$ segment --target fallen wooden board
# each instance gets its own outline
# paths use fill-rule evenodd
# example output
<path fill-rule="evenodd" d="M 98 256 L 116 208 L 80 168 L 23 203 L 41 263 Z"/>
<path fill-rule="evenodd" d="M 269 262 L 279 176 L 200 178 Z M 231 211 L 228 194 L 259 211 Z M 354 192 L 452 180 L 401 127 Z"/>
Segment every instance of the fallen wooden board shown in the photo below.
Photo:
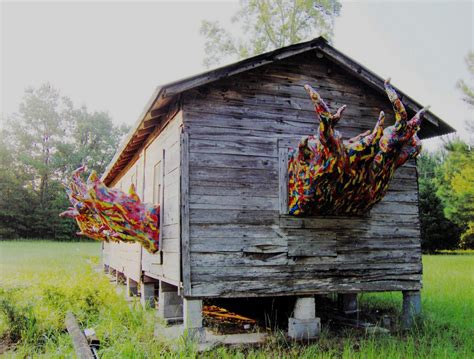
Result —
<path fill-rule="evenodd" d="M 79 327 L 78 323 L 73 313 L 67 312 L 65 320 L 65 324 L 68 331 L 72 339 L 75 351 L 78 358 L 83 359 L 94 359 L 95 357 L 88 343 L 86 338 L 83 333 Z"/>

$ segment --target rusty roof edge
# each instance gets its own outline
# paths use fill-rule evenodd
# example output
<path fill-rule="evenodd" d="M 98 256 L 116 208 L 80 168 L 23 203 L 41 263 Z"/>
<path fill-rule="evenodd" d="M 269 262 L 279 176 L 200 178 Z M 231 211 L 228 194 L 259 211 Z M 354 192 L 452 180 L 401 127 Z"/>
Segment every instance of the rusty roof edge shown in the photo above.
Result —
<path fill-rule="evenodd" d="M 130 141 L 138 130 L 144 121 L 148 112 L 152 109 L 156 102 L 162 94 L 163 86 L 157 86 L 154 91 L 143 110 L 135 122 L 133 126 L 127 135 L 122 141 L 119 147 L 115 153 L 112 159 L 109 163 L 101 177 L 101 179 L 104 183 L 120 156 L 124 151 L 127 147 Z"/>

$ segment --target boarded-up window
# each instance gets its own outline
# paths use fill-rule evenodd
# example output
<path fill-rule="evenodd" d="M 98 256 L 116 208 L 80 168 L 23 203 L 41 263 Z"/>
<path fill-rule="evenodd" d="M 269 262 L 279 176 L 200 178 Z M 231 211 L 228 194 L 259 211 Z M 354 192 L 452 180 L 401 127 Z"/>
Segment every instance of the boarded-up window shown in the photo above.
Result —
<path fill-rule="evenodd" d="M 155 164 L 153 171 L 153 203 L 158 204 L 160 204 L 161 196 L 162 177 L 161 170 L 162 172 L 161 165 L 161 161 L 160 161 Z"/>
<path fill-rule="evenodd" d="M 304 217 L 300 217 L 289 215 L 288 198 L 288 156 L 291 148 L 298 145 L 298 140 L 290 141 L 286 139 L 280 139 L 278 143 L 279 167 L 279 191 L 280 213 L 280 229 L 285 235 L 288 240 L 288 257 L 333 257 L 337 256 L 336 245 L 337 241 L 337 237 L 336 233 L 341 224 L 336 218 L 330 219 L 320 216 Z"/>

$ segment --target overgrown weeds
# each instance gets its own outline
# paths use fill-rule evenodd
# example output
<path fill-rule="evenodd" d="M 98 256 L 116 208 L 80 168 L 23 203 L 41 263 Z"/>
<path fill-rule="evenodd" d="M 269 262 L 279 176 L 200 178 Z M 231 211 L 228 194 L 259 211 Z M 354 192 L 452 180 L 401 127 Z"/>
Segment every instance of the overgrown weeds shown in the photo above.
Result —
<path fill-rule="evenodd" d="M 473 255 L 453 256 L 424 256 L 423 316 L 410 331 L 395 330 L 390 335 L 371 335 L 359 330 L 349 329 L 336 331 L 324 326 L 321 338 L 310 343 L 296 343 L 286 338 L 283 332 L 277 328 L 268 342 L 262 346 L 233 348 L 219 347 L 205 353 L 197 354 L 196 346 L 183 342 L 172 345 L 160 341 L 153 336 L 156 318 L 153 310 L 142 310 L 137 304 L 130 309 L 122 296 L 118 294 L 107 278 L 93 269 L 99 259 L 99 245 L 95 243 L 16 242 L 0 242 L 0 340 L 0 346 L 7 344 L 9 350 L 3 354 L 7 357 L 31 357 L 60 358 L 73 356 L 73 346 L 64 326 L 64 314 L 71 309 L 83 328 L 94 328 L 101 343 L 100 358 L 158 358 L 162 357 L 257 358 L 277 357 L 282 358 L 400 358 L 414 357 L 431 358 L 445 357 L 456 358 L 471 358 L 474 351 L 473 337 L 474 309 L 474 282 L 472 274 L 474 259 Z M 362 294 L 361 309 L 368 313 L 389 314 L 396 317 L 400 311 L 402 299 L 401 293 Z"/>

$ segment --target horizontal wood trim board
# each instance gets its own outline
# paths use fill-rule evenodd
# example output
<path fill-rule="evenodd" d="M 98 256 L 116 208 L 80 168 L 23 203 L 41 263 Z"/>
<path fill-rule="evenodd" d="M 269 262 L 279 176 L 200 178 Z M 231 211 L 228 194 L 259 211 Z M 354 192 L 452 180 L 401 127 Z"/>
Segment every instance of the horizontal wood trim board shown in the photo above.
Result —
<path fill-rule="evenodd" d="M 378 269 L 371 268 L 359 269 L 336 270 L 332 269 L 323 270 L 309 266 L 305 268 L 299 268 L 292 271 L 291 273 L 278 266 L 270 268 L 259 268 L 256 270 L 243 271 L 237 267 L 227 268 L 214 275 L 212 272 L 215 268 L 197 268 L 193 269 L 192 280 L 199 282 L 206 282 L 206 278 L 213 278 L 217 281 L 239 282 L 243 280 L 258 280 L 257 278 L 271 282 L 286 279 L 290 281 L 297 277 L 298 280 L 309 279 L 314 279 L 320 281 L 327 279 L 338 278 L 353 278 L 355 282 L 363 278 L 363 280 L 384 279 L 394 279 L 402 277 L 406 278 L 408 277 L 412 280 L 416 280 L 420 278 L 421 272 L 420 268 L 402 266 L 395 264 L 392 268 Z"/>
<path fill-rule="evenodd" d="M 287 252 L 289 244 L 284 238 L 275 236 L 275 237 L 249 239 L 245 237 L 213 238 L 199 237 L 195 238 L 191 238 L 191 244 L 190 248 L 191 252 L 199 252 L 204 253 L 209 252 L 209 248 L 212 248 L 213 252 L 225 254 L 233 252 L 238 253 L 278 253 Z M 395 238 L 389 237 L 385 238 L 375 237 L 371 237 L 363 238 L 357 237 L 357 239 L 348 238 L 347 241 L 339 239 L 335 245 L 339 255 L 352 250 L 357 251 L 386 250 L 418 250 L 420 247 L 418 237 L 411 237 Z M 316 255 L 321 257 L 322 255 L 318 253 Z"/>
<path fill-rule="evenodd" d="M 409 275 L 406 277 L 402 276 L 395 278 L 360 280 L 354 280 L 354 278 L 348 278 L 330 281 L 326 280 L 304 279 L 291 281 L 291 287 L 288 287 L 288 279 L 275 281 L 271 287 L 265 281 L 244 281 L 234 282 L 230 285 L 221 281 L 213 284 L 206 282 L 193 281 L 192 286 L 192 292 L 194 297 L 245 297 L 268 296 L 295 296 L 309 294 L 324 294 L 332 292 L 362 292 L 366 291 L 371 292 L 413 290 L 417 290 L 421 289 L 421 276 L 415 277 Z"/>
<path fill-rule="evenodd" d="M 225 268 L 225 266 L 239 265 L 246 266 L 255 267 L 273 265 L 278 265 L 291 266 L 296 263 L 300 262 L 302 264 L 307 265 L 311 263 L 311 257 L 307 260 L 301 260 L 298 258 L 288 257 L 287 253 L 269 253 L 261 256 L 242 253 L 227 252 L 223 253 L 214 252 L 208 253 L 203 253 L 193 252 L 191 259 L 191 268 L 212 266 L 220 268 Z M 335 258 L 335 263 L 343 260 L 340 258 L 352 258 L 357 257 L 357 263 L 365 262 L 370 263 L 371 261 L 380 262 L 382 261 L 389 262 L 396 260 L 409 263 L 411 260 L 419 258 L 421 251 L 415 251 L 409 248 L 408 250 L 403 249 L 385 249 L 366 251 L 362 251 L 358 253 L 347 252 L 343 252 Z"/>
<path fill-rule="evenodd" d="M 190 227 L 190 235 L 194 238 L 200 237 L 215 238 L 237 238 L 244 236 L 247 238 L 271 238 L 275 236 L 284 237 L 282 230 L 278 225 L 265 225 L 236 223 L 210 223 L 212 224 L 205 223 L 203 224 L 195 224 Z M 409 217 L 411 216 L 401 215 L 399 221 L 393 221 L 389 220 L 384 223 L 380 223 L 381 226 L 399 226 L 402 228 L 412 228 L 407 225 L 410 224 Z"/>

